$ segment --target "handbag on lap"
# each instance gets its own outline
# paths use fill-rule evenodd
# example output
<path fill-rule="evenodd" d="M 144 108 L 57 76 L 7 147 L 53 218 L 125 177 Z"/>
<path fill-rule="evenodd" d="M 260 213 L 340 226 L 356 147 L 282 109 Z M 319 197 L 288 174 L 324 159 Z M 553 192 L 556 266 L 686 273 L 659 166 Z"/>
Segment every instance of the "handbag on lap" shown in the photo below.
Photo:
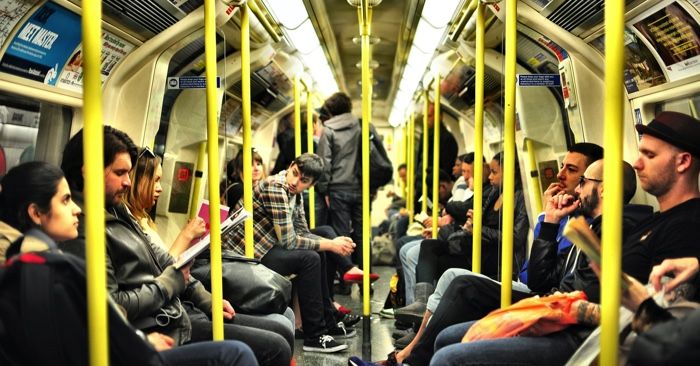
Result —
<path fill-rule="evenodd" d="M 230 302 L 236 311 L 246 314 L 283 314 L 291 300 L 292 283 L 283 276 L 266 267 L 257 260 L 230 254 L 222 254 L 223 297 Z M 211 267 L 208 259 L 197 259 L 191 271 L 192 275 L 203 283 L 206 289 L 211 291 Z"/>

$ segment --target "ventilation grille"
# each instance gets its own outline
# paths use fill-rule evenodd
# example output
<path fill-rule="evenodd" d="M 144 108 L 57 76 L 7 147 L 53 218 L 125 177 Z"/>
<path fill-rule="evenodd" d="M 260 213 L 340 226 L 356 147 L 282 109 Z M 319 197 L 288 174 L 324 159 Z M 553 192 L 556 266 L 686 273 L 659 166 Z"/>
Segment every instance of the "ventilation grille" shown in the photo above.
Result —
<path fill-rule="evenodd" d="M 146 30 L 151 33 L 148 38 L 161 32 L 174 24 L 185 15 L 173 7 L 170 11 L 154 0 L 141 0 L 137 1 L 121 0 L 104 0 L 106 10 L 110 15 Z"/>
<path fill-rule="evenodd" d="M 575 29 L 580 25 L 584 23 L 588 23 L 594 16 L 598 15 L 595 23 L 602 19 L 602 12 L 604 5 L 604 0 L 573 0 L 569 1 L 566 1 L 547 17 L 551 21 L 570 32 Z"/>

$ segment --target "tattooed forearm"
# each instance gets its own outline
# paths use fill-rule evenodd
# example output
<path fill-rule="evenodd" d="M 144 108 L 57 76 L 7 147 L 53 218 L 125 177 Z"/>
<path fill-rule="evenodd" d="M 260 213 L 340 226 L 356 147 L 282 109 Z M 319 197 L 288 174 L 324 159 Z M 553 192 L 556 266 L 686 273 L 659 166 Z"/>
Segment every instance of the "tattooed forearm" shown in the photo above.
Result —
<path fill-rule="evenodd" d="M 598 304 L 592 303 L 585 301 L 580 301 L 577 308 L 577 319 L 579 324 L 583 324 L 597 326 L 600 321 L 600 307 Z"/>

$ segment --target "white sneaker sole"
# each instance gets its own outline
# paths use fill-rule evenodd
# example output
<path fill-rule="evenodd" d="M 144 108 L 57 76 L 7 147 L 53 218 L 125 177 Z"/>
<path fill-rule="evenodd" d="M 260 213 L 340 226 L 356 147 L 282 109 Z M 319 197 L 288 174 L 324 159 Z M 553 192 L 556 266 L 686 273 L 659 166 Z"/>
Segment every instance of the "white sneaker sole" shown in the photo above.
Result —
<path fill-rule="evenodd" d="M 324 348 L 308 346 L 303 346 L 303 350 L 307 352 L 328 353 L 333 353 L 345 350 L 349 347 L 347 346 L 349 345 L 341 344 L 331 348 Z"/>
<path fill-rule="evenodd" d="M 356 330 L 351 330 L 353 331 L 346 333 L 348 334 L 340 335 L 333 335 L 333 338 L 337 340 L 338 339 L 349 339 L 355 337 L 357 334 Z"/>

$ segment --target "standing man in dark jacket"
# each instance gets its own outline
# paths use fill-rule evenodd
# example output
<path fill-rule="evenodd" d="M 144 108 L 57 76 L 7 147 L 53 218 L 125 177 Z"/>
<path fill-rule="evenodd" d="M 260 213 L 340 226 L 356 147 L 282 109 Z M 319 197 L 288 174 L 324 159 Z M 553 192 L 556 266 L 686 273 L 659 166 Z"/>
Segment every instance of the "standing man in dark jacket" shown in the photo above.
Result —
<path fill-rule="evenodd" d="M 110 294 L 117 304 L 125 309 L 128 320 L 136 327 L 146 332 L 156 331 L 172 337 L 179 344 L 212 339 L 211 311 L 212 301 L 211 295 L 200 282 L 189 275 L 189 265 L 179 269 L 174 268 L 174 258 L 151 241 L 129 214 L 123 200 L 131 185 L 129 173 L 138 160 L 136 144 L 123 132 L 105 125 L 104 130 L 104 167 L 106 223 L 107 285 Z M 275 322 L 241 314 L 236 314 L 228 301 L 224 300 L 224 317 L 229 321 L 224 324 L 224 338 L 243 341 L 252 349 L 261 365 L 290 365 L 292 333 L 289 329 Z M 77 204 L 82 207 L 82 194 L 84 186 L 83 171 L 83 134 L 80 130 L 66 145 L 61 166 Z M 85 254 L 85 235 L 84 218 L 81 217 L 78 238 L 62 244 L 60 249 L 83 258 Z"/>
<path fill-rule="evenodd" d="M 324 171 L 316 186 L 319 193 L 324 196 L 329 209 L 329 222 L 338 235 L 351 237 L 356 245 L 352 261 L 362 269 L 362 253 L 363 245 L 362 228 L 363 224 L 362 209 L 362 185 L 358 171 L 360 153 L 359 149 L 361 136 L 361 128 L 359 120 L 351 114 L 352 104 L 351 99 L 345 94 L 340 92 L 334 94 L 325 101 L 321 109 L 321 113 L 326 119 L 318 148 L 318 154 L 324 161 Z M 370 134 L 378 135 L 370 124 Z"/>

